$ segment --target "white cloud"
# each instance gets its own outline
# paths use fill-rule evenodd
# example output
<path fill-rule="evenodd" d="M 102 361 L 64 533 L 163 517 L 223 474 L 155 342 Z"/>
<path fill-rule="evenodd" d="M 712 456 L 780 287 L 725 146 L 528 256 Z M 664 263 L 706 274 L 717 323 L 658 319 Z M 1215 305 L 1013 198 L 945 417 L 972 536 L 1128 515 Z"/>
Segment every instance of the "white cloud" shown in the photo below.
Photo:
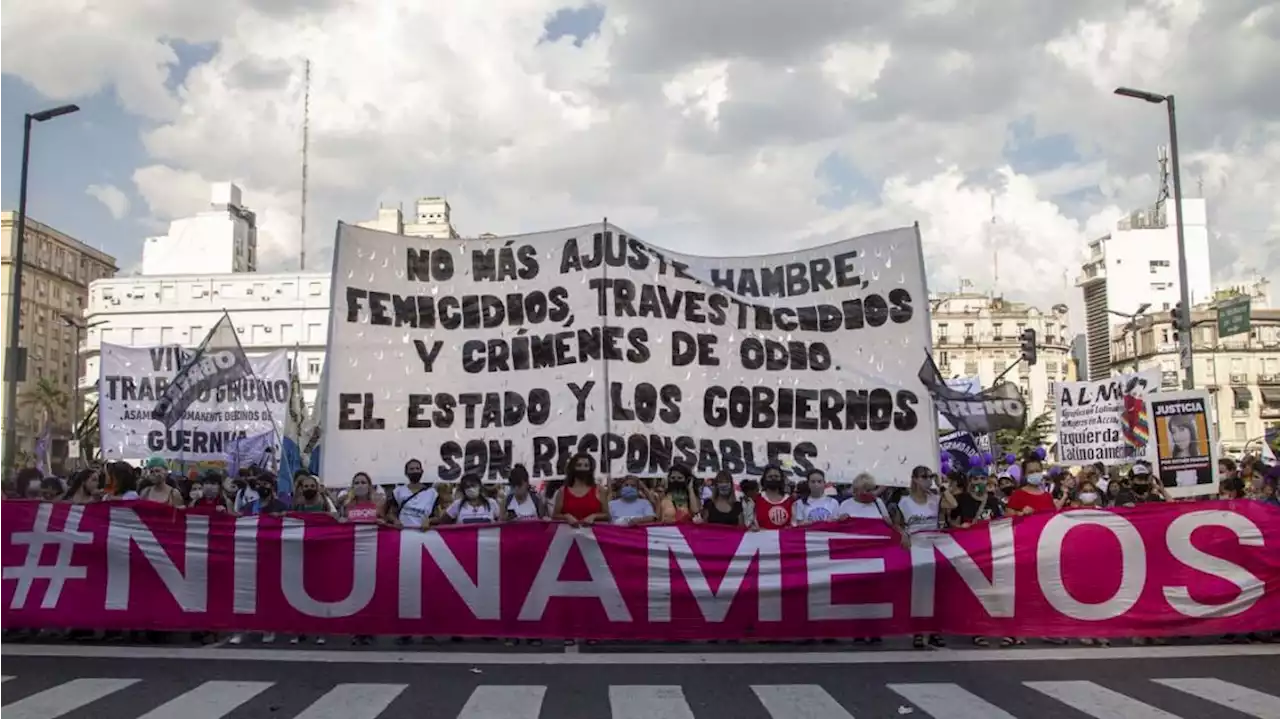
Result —
<path fill-rule="evenodd" d="M 264 264 L 292 262 L 299 198 L 302 61 L 313 60 L 309 229 L 313 257 L 330 242 L 333 221 L 366 219 L 382 200 L 406 202 L 421 194 L 448 194 L 461 231 L 506 232 L 576 224 L 604 216 L 660 245 L 707 254 L 769 251 L 920 220 L 935 289 L 952 288 L 961 278 L 990 283 L 993 239 L 1000 248 L 1002 291 L 1043 305 L 1079 297 L 1073 281 L 1084 243 L 1156 196 L 1156 146 L 1166 142 L 1165 116 L 1158 108 L 1111 95 L 1114 84 L 1178 93 L 1185 191 L 1208 196 L 1215 238 L 1211 259 L 1220 280 L 1255 271 L 1280 276 L 1280 207 L 1274 200 L 1280 161 L 1280 94 L 1270 91 L 1280 59 L 1280 12 L 1202 0 L 1081 1 L 1070 3 L 832 0 L 756 3 L 607 0 L 600 30 L 578 46 L 569 38 L 543 43 L 543 24 L 562 2 L 523 0 L 425 5 L 405 0 L 228 1 L 217 5 L 120 0 L 84 11 L 75 0 L 5 1 L 4 66 L 48 94 L 70 98 L 111 87 L 131 111 L 159 119 L 142 133 L 149 157 L 134 173 L 136 188 L 157 220 L 204 208 L 209 180 L 236 179 L 263 220 Z M 1073 152 L 1008 154 L 1012 124 L 1068 139 Z M 214 43 L 212 56 L 171 86 L 175 41 Z M 823 207 L 833 182 L 857 185 L 848 207 Z M 856 178 L 817 172 L 833 153 L 856 168 Z M 990 223 L 993 194 L 999 222 Z"/>
<path fill-rule="evenodd" d="M 93 184 L 86 187 L 85 193 L 96 199 L 104 205 L 114 219 L 119 220 L 125 217 L 128 213 L 130 205 L 129 199 L 125 193 L 113 184 Z"/>

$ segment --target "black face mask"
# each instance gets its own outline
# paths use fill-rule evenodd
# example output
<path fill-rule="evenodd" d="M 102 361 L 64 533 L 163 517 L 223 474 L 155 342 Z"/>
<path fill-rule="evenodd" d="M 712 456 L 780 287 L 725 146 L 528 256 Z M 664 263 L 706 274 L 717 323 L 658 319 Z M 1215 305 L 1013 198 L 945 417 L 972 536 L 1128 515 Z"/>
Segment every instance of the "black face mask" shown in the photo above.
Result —
<path fill-rule="evenodd" d="M 318 494 L 318 490 L 314 489 L 307 489 L 302 492 L 305 499 L 311 500 L 315 499 Z"/>
<path fill-rule="evenodd" d="M 1132 484 L 1132 490 L 1133 492 L 1140 495 L 1145 494 L 1150 491 L 1152 485 L 1148 484 Z"/>
<path fill-rule="evenodd" d="M 764 489 L 770 491 L 782 491 L 784 483 L 781 479 L 769 479 L 762 481 L 761 486 Z"/>
<path fill-rule="evenodd" d="M 420 470 L 411 470 L 406 472 L 406 476 L 410 483 L 416 483 L 420 481 L 423 476 L 423 472 Z"/>
<path fill-rule="evenodd" d="M 1002 485 L 1000 488 L 1001 493 L 1006 497 L 1011 496 L 1014 492 L 1016 488 L 1012 485 Z"/>

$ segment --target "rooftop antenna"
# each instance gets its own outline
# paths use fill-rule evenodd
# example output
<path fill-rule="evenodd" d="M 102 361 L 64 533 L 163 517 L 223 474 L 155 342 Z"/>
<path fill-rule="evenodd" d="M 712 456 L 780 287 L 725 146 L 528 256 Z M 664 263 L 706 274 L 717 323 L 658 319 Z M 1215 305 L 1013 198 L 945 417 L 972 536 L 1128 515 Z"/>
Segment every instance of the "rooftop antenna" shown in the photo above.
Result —
<path fill-rule="evenodd" d="M 301 196 L 299 270 L 305 272 L 306 252 L 306 240 L 308 173 L 309 139 L 309 107 L 310 85 L 310 61 L 308 57 L 305 61 L 304 78 L 304 112 L 302 130 Z"/>
<path fill-rule="evenodd" d="M 995 233 L 995 227 L 997 222 L 996 211 L 996 197 L 994 191 L 989 193 L 991 211 L 990 224 L 988 231 L 988 241 L 992 248 L 993 262 L 993 276 L 992 297 L 997 294 L 999 286 L 999 265 L 998 260 L 999 256 Z"/>

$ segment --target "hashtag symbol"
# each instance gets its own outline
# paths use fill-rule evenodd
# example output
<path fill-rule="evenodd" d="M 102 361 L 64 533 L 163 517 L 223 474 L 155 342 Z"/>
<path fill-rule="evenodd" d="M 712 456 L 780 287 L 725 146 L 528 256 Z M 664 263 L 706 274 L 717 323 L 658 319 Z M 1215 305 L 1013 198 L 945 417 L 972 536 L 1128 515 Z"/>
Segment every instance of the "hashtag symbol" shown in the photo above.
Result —
<path fill-rule="evenodd" d="M 72 553 L 76 544 L 91 544 L 94 538 L 90 532 L 78 531 L 84 508 L 80 505 L 69 508 L 62 531 L 50 530 L 49 526 L 54 504 L 42 503 L 39 508 L 31 531 L 12 533 L 11 544 L 28 546 L 26 561 L 22 565 L 3 568 L 3 580 L 17 579 L 17 585 L 10 605 L 10 609 L 23 609 L 35 579 L 48 579 L 48 584 L 40 604 L 41 609 L 51 609 L 56 607 L 67 579 L 84 579 L 87 572 L 87 567 L 71 565 Z M 54 564 L 48 567 L 42 564 L 43 549 L 49 545 L 56 545 L 58 549 Z"/>

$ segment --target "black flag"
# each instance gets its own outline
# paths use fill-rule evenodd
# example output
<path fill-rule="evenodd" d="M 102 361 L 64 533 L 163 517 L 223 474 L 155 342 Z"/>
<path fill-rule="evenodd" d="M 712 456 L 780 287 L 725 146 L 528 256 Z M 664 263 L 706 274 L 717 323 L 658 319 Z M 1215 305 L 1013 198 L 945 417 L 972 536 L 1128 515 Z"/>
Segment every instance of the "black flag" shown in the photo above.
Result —
<path fill-rule="evenodd" d="M 974 435 L 989 434 L 1002 430 L 1020 431 L 1026 426 L 1027 407 L 1017 386 L 1008 382 L 1003 382 L 991 388 L 972 394 L 947 386 L 931 357 L 927 356 L 919 372 L 919 378 L 929 391 L 938 411 L 957 429 L 969 432 Z"/>
<path fill-rule="evenodd" d="M 161 421 L 168 430 L 181 419 L 185 411 L 201 393 L 211 391 L 219 385 L 238 381 L 253 375 L 253 370 L 239 342 L 237 334 L 228 314 L 224 312 L 223 316 L 209 332 L 186 364 L 184 364 L 165 389 L 163 396 L 157 401 L 152 413 L 153 419 Z"/>

